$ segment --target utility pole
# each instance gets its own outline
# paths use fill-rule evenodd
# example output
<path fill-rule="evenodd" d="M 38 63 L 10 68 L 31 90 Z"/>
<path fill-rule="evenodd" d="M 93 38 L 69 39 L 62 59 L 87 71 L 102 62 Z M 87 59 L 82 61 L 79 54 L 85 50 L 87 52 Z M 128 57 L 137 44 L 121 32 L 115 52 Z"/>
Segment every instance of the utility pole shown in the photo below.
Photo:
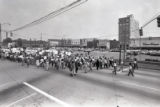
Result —
<path fill-rule="evenodd" d="M 40 39 L 42 42 L 42 32 L 41 35 Z"/>
<path fill-rule="evenodd" d="M 31 37 L 30 39 L 30 49 L 31 47 Z"/>
<path fill-rule="evenodd" d="M 141 36 L 143 36 L 143 31 L 142 26 L 139 31 L 140 37 L 140 42 L 139 40 L 140 44 L 139 42 L 140 50 L 140 59 L 139 59 L 141 62 L 141 57 L 142 47 L 141 43 L 142 44 Z"/>
<path fill-rule="evenodd" d="M 41 42 L 40 43 L 42 44 L 42 48 L 43 46 L 42 36 L 42 32 L 41 35 L 40 40 Z"/>
<path fill-rule="evenodd" d="M 2 34 L 1 23 L 0 24 L 0 47 L 2 44 Z"/>
<path fill-rule="evenodd" d="M 126 44 L 127 46 L 126 40 L 127 36 L 126 33 L 126 29 L 125 31 L 125 36 L 124 43 L 124 47 L 123 60 L 123 64 L 125 64 L 126 56 Z"/>
<path fill-rule="evenodd" d="M 8 38 L 8 32 L 6 32 L 6 38 Z"/>
<path fill-rule="evenodd" d="M 121 65 L 121 54 L 122 46 L 120 42 L 119 50 L 120 54 L 119 52 L 119 65 Z"/>

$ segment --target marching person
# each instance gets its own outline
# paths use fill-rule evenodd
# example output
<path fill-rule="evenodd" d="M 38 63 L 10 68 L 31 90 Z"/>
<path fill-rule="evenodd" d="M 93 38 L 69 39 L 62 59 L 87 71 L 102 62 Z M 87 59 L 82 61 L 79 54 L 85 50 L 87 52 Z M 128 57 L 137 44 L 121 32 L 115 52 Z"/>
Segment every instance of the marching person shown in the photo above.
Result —
<path fill-rule="evenodd" d="M 49 59 L 47 57 L 46 62 L 46 69 L 48 72 L 49 68 Z"/>
<path fill-rule="evenodd" d="M 41 57 L 40 62 L 40 66 L 43 67 L 44 67 L 44 60 L 42 56 Z"/>
<path fill-rule="evenodd" d="M 106 56 L 104 59 L 104 68 L 108 68 L 108 64 Z"/>
<path fill-rule="evenodd" d="M 31 60 L 30 62 L 30 57 L 28 56 L 27 55 L 26 60 L 27 67 L 29 67 Z"/>
<path fill-rule="evenodd" d="M 92 71 L 92 65 L 93 61 L 91 57 L 89 60 L 89 65 L 88 63 L 89 69 L 89 71 Z"/>
<path fill-rule="evenodd" d="M 74 71 L 75 67 L 75 63 L 74 58 L 72 58 L 70 64 L 70 69 L 72 78 L 74 75 L 75 77 L 75 69 Z"/>
<path fill-rule="evenodd" d="M 135 58 L 133 62 L 133 67 L 134 69 L 138 69 L 137 59 Z"/>
<path fill-rule="evenodd" d="M 88 69 L 88 63 L 89 62 L 85 61 L 84 62 L 83 68 L 86 74 L 88 72 L 87 67 Z"/>
<path fill-rule="evenodd" d="M 113 69 L 114 67 L 113 74 L 116 75 L 117 75 L 117 64 L 115 60 L 113 63 Z"/>
<path fill-rule="evenodd" d="M 37 57 L 36 61 L 36 65 L 38 69 L 40 65 L 40 61 Z"/>
<path fill-rule="evenodd" d="M 52 56 L 50 60 L 50 62 L 53 68 L 54 64 L 54 57 Z"/>
<path fill-rule="evenodd" d="M 40 65 L 40 56 L 37 54 L 36 54 L 35 59 L 36 61 L 36 65 L 38 69 Z"/>
<path fill-rule="evenodd" d="M 99 59 L 97 58 L 96 62 L 96 66 L 97 70 L 99 69 L 100 63 Z"/>
<path fill-rule="evenodd" d="M 79 62 L 79 60 L 76 56 L 75 63 L 75 76 L 78 72 Z"/>
<path fill-rule="evenodd" d="M 24 66 L 25 62 L 25 58 L 24 55 L 21 55 L 20 58 L 21 58 L 21 62 L 22 64 L 20 65 Z"/>
<path fill-rule="evenodd" d="M 128 76 L 131 74 L 134 78 L 134 72 L 132 64 L 133 63 L 129 63 L 129 69 Z"/>

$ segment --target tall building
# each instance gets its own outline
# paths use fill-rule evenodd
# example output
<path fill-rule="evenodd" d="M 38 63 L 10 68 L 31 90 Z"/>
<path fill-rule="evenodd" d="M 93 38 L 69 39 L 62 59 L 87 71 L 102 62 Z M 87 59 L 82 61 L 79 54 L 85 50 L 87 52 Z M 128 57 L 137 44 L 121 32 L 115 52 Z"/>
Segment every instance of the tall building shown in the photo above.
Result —
<path fill-rule="evenodd" d="M 135 38 L 139 37 L 139 25 L 138 21 L 135 20 L 133 15 L 129 15 L 126 17 L 120 18 L 119 21 L 119 41 L 122 46 L 124 48 L 123 46 L 127 45 L 125 46 L 128 48 L 129 48 L 130 40 L 130 38 L 134 38 L 137 37 Z"/>

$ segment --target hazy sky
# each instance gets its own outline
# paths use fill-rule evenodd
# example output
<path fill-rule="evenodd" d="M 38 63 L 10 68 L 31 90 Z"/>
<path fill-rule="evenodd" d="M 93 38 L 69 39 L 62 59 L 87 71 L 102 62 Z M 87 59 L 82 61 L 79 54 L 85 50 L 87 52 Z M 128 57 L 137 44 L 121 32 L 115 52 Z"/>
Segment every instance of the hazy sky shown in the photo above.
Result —
<path fill-rule="evenodd" d="M 52 38 L 90 38 L 88 37 L 106 38 L 111 39 L 118 38 L 118 18 L 126 16 L 130 14 L 133 14 L 135 18 L 139 21 L 140 25 L 142 25 L 160 11 L 160 0 L 90 0 L 80 6 L 73 9 L 72 10 L 60 15 L 57 17 L 35 26 L 16 32 L 14 32 L 22 36 L 14 36 L 15 39 L 20 37 L 25 38 L 40 39 L 40 34 L 42 33 L 45 40 Z M 14 29 L 22 26 L 37 19 L 70 3 L 76 0 L 0 0 L 0 23 L 4 23 L 7 22 L 11 23 L 11 26 L 3 25 L 3 29 Z M 155 20 L 154 22 L 149 25 L 145 29 L 145 36 L 160 36 L 160 28 L 157 28 L 157 24 Z"/>

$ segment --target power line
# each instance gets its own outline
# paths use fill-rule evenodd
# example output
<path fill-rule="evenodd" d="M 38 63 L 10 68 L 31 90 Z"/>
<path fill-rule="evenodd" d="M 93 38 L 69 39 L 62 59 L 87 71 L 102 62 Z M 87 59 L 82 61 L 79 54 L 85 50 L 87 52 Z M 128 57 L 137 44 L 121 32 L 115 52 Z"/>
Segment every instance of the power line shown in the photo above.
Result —
<path fill-rule="evenodd" d="M 157 18 L 159 15 L 160 17 L 159 13 L 160 15 L 160 12 L 155 15 L 148 21 L 143 25 L 142 26 L 141 28 L 144 28 L 145 27 Z"/>
<path fill-rule="evenodd" d="M 50 13 L 45 16 L 38 19 L 32 22 L 21 27 L 17 28 L 11 31 L 15 31 L 13 32 L 24 29 L 28 27 L 32 27 L 33 26 L 41 23 L 45 21 L 50 20 L 50 19 L 55 17 L 59 15 L 72 9 L 88 1 L 89 0 L 78 0 L 62 8 L 60 8 L 60 9 Z"/>
<path fill-rule="evenodd" d="M 11 31 L 9 31 L 2 29 L 2 32 L 6 32 L 10 33 L 10 35 L 10 36 L 14 37 L 14 35 L 19 36 L 19 37 L 24 36 L 16 33 L 14 33 Z M 11 32 L 13 34 L 11 35 Z"/>

